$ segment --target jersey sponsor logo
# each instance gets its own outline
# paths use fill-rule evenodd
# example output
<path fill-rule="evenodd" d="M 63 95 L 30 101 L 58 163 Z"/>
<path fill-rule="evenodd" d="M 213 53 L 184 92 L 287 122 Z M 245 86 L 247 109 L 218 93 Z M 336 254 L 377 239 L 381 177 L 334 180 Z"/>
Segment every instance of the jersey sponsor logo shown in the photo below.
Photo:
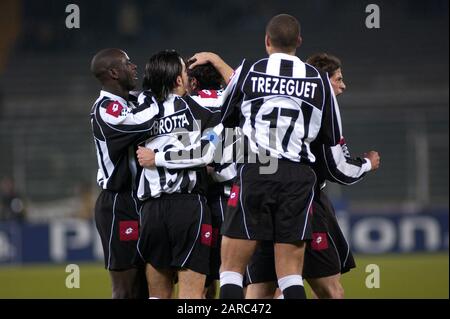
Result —
<path fill-rule="evenodd" d="M 215 90 L 200 90 L 202 91 L 198 91 L 198 95 L 202 98 L 217 98 L 218 96 L 217 91 Z"/>
<path fill-rule="evenodd" d="M 107 106 L 106 109 L 106 113 L 117 118 L 118 117 L 121 115 L 124 108 L 119 102 L 115 101 L 111 101 Z"/>
<path fill-rule="evenodd" d="M 311 242 L 311 248 L 314 250 L 323 250 L 328 248 L 328 244 L 327 233 L 313 233 L 313 238 Z"/>
<path fill-rule="evenodd" d="M 201 238 L 200 240 L 202 245 L 210 246 L 212 245 L 213 233 L 212 225 L 206 224 L 202 224 L 201 227 Z"/>
<path fill-rule="evenodd" d="M 239 194 L 240 187 L 237 185 L 233 185 L 232 189 L 231 190 L 230 197 L 229 197 L 227 205 L 232 207 L 236 207 L 238 202 Z"/>
<path fill-rule="evenodd" d="M 138 233 L 139 235 L 138 226 L 138 222 L 136 221 L 130 220 L 128 221 L 120 221 L 119 224 L 120 241 L 131 241 L 138 240 Z"/>

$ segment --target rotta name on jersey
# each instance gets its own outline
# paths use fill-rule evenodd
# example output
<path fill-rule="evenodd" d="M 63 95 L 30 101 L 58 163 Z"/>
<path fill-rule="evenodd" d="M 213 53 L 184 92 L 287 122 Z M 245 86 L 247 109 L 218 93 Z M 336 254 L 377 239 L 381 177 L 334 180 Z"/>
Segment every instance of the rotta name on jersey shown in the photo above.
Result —
<path fill-rule="evenodd" d="M 185 109 L 159 119 L 156 119 L 153 125 L 152 129 L 153 135 L 169 134 L 170 133 L 177 129 L 183 129 L 189 131 L 193 131 L 193 118 L 191 114 Z"/>

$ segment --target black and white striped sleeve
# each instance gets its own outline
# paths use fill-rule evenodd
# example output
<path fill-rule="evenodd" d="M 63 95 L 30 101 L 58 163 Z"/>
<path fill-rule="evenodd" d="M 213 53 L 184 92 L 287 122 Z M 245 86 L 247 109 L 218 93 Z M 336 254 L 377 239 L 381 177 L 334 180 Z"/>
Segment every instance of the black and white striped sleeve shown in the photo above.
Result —
<path fill-rule="evenodd" d="M 250 65 L 244 60 L 241 64 L 235 71 L 226 88 L 224 96 L 226 97 L 222 109 L 222 117 L 221 121 L 225 128 L 226 127 L 233 128 L 239 126 L 240 114 L 240 106 L 242 99 L 243 92 L 241 91 L 240 84 L 242 84 L 242 79 L 241 79 L 245 72 L 248 72 Z"/>
<path fill-rule="evenodd" d="M 223 125 L 218 123 L 215 127 L 205 130 L 199 141 L 183 149 L 173 148 L 163 152 L 157 152 L 155 155 L 155 165 L 158 167 L 164 167 L 170 169 L 180 169 L 205 166 L 213 161 L 214 153 L 221 141 L 220 137 L 223 130 Z"/>
<path fill-rule="evenodd" d="M 344 138 L 343 137 L 340 142 L 334 146 L 330 146 L 322 145 L 321 152 L 322 160 L 326 167 L 326 175 L 328 180 L 344 185 L 351 185 L 361 180 L 367 172 L 371 170 L 371 164 L 370 160 L 363 158 L 352 158 L 349 153 Z"/>
<path fill-rule="evenodd" d="M 133 109 L 127 106 L 122 105 L 120 102 L 108 99 L 105 99 L 96 110 L 96 119 L 103 132 L 107 132 L 108 136 L 113 139 L 118 138 L 123 138 L 123 136 L 129 136 L 125 139 L 130 139 L 132 140 L 138 137 L 142 137 L 144 139 L 150 135 L 153 124 L 158 113 L 158 108 L 152 106 L 151 101 L 147 101 L 143 104 Z"/>

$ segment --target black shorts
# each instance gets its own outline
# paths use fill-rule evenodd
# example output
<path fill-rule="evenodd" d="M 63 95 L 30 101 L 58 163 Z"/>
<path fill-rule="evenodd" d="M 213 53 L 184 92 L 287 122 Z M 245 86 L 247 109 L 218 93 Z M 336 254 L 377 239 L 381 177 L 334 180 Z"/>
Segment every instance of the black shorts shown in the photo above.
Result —
<path fill-rule="evenodd" d="M 220 229 L 223 221 L 227 203 L 228 197 L 224 194 L 217 194 L 214 196 L 208 196 L 208 200 L 207 203 L 209 207 L 211 212 L 211 216 L 212 232 L 213 236 L 210 254 L 210 273 L 206 281 L 207 286 L 214 280 L 219 280 L 219 270 L 221 263 L 221 257 L 220 253 L 221 247 L 221 240 Z"/>
<path fill-rule="evenodd" d="M 342 274 L 347 272 L 351 269 L 356 267 L 355 262 L 348 243 L 345 238 L 341 230 L 336 217 L 334 209 L 331 202 L 323 191 L 318 191 L 314 199 L 312 223 L 313 231 L 313 239 L 307 243 L 305 254 L 305 259 L 303 273 L 303 278 L 317 278 L 326 277 L 341 273 Z"/>
<path fill-rule="evenodd" d="M 118 193 L 107 190 L 102 190 L 96 202 L 95 209 L 95 223 L 101 239 L 104 255 L 105 269 L 116 271 L 130 269 L 136 266 L 135 262 L 137 254 L 137 242 L 139 235 L 139 225 L 138 202 L 132 196 L 131 191 Z"/>
<path fill-rule="evenodd" d="M 164 194 L 160 198 L 144 201 L 141 213 L 141 235 L 138 244 L 138 250 L 143 260 L 158 269 L 187 269 L 204 274 L 209 274 L 209 264 L 210 250 L 212 243 L 212 231 L 210 211 L 203 196 L 196 194 Z"/>
<path fill-rule="evenodd" d="M 260 163 L 238 165 L 238 175 L 227 204 L 227 210 L 222 228 L 222 234 L 234 238 L 258 240 L 268 240 L 280 243 L 290 243 L 298 241 L 311 239 L 311 229 L 309 219 L 309 212 L 312 200 L 314 186 L 316 179 L 314 171 L 307 165 L 279 159 L 277 171 L 273 174 L 260 174 Z"/>
<path fill-rule="evenodd" d="M 355 267 L 355 262 L 346 240 L 340 228 L 336 218 L 332 204 L 328 198 L 323 192 L 319 190 L 314 197 L 313 206 L 312 226 L 313 230 L 313 240 L 307 242 L 306 246 L 303 269 L 303 277 L 307 279 L 310 278 L 321 278 L 344 273 Z M 246 269 L 245 280 L 246 284 L 266 282 L 277 280 L 274 258 L 273 243 L 268 241 L 263 241 L 257 247 L 255 253 Z"/>

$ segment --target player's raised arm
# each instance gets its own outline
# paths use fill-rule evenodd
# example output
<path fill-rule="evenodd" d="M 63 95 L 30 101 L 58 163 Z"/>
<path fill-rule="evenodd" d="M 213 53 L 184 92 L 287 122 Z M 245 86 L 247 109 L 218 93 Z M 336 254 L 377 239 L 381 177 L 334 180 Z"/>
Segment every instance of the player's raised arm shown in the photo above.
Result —
<path fill-rule="evenodd" d="M 227 85 L 228 84 L 234 72 L 232 68 L 226 63 L 223 60 L 220 56 L 214 53 L 210 52 L 201 52 L 195 54 L 188 60 L 193 62 L 192 63 L 189 68 L 192 69 L 199 65 L 210 63 L 217 69 L 222 76 Z"/>

